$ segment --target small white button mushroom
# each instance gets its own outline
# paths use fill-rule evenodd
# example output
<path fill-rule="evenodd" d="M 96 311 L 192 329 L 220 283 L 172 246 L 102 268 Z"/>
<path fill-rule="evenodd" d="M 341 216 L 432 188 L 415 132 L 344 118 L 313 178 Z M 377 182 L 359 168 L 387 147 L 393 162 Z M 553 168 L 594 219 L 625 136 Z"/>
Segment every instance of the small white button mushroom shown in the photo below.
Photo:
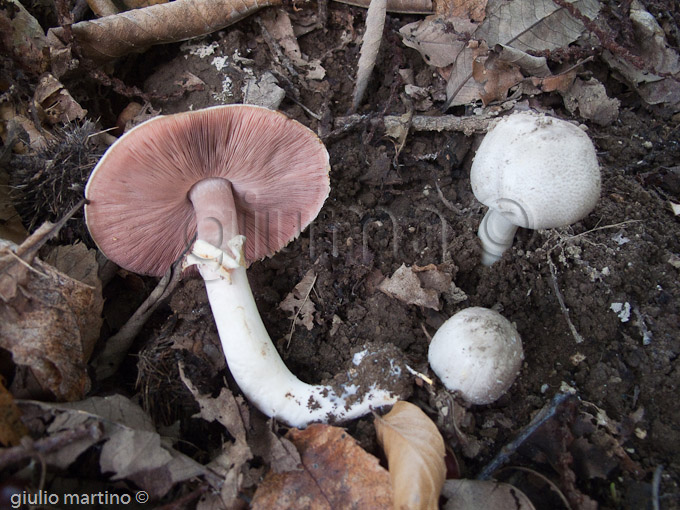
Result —
<path fill-rule="evenodd" d="M 433 337 L 429 347 L 428 358 L 431 368 L 449 390 L 458 392 L 468 402 L 479 405 L 488 404 L 500 398 L 510 387 L 518 374 L 524 357 L 520 335 L 512 324 L 498 312 L 482 307 L 470 307 L 455 314 L 440 327 Z"/>
<path fill-rule="evenodd" d="M 529 112 L 521 112 L 501 119 L 486 135 L 479 147 L 472 165 L 470 178 L 472 189 L 477 199 L 490 208 L 478 229 L 483 248 L 482 263 L 487 266 L 496 262 L 511 245 L 517 228 L 543 229 L 571 225 L 591 212 L 600 196 L 600 171 L 593 143 L 582 129 L 566 121 Z"/>

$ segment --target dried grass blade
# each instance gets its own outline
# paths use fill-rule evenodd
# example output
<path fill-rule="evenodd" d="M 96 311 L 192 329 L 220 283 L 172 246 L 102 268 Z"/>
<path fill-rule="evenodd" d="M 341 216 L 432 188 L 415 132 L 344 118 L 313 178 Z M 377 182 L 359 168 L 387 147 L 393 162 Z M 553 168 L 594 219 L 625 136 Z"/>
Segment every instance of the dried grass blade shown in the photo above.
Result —
<path fill-rule="evenodd" d="M 371 0 L 367 13 L 366 20 L 366 28 L 360 53 L 352 109 L 356 110 L 362 99 L 376 60 L 379 50 L 382 37 L 386 14 L 387 0 Z"/>

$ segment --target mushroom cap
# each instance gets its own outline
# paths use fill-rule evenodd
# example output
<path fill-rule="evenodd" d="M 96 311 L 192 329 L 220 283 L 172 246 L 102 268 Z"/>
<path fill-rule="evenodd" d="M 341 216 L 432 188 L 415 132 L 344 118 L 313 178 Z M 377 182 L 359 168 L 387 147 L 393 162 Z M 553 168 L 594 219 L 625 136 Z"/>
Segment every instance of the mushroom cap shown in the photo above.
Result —
<path fill-rule="evenodd" d="M 488 404 L 498 399 L 511 386 L 519 372 L 523 358 L 522 342 L 519 334 L 512 324 L 498 312 L 482 307 L 470 307 L 459 312 L 451 317 L 437 330 L 430 343 L 428 357 L 431 368 L 449 390 L 458 391 L 465 400 L 473 404 Z"/>
<path fill-rule="evenodd" d="M 600 195 L 600 172 L 595 149 L 591 140 L 583 130 L 567 121 L 530 112 L 521 112 L 503 118 L 486 134 L 475 155 L 470 176 L 472 189 L 477 199 L 485 205 L 502 213 L 511 223 L 524 228 L 553 228 L 572 224 L 587 215 L 595 206 Z"/>
<path fill-rule="evenodd" d="M 297 236 L 317 215 L 329 193 L 329 156 L 322 142 L 310 129 L 278 112 L 251 105 L 225 105 L 189 112 L 153 118 L 133 128 L 111 146 L 92 172 L 85 191 L 88 202 L 85 208 L 86 221 L 94 241 L 109 259 L 130 271 L 157 276 L 162 275 L 190 244 L 196 232 L 196 220 L 193 206 L 188 194 L 194 184 L 207 178 L 223 178 L 231 183 L 240 233 L 246 236 L 245 256 L 248 263 L 271 255 Z"/>

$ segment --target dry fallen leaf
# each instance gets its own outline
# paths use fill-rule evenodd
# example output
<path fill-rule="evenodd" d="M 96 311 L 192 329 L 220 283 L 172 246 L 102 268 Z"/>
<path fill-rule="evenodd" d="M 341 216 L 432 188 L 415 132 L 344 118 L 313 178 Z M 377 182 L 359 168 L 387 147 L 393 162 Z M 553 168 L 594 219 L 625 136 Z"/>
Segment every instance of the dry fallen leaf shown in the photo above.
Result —
<path fill-rule="evenodd" d="M 346 508 L 385 510 L 393 508 L 389 474 L 379 464 L 378 459 L 365 452 L 344 429 L 322 424 L 312 424 L 305 430 L 291 429 L 287 435 L 300 452 L 302 469 L 278 474 L 270 472 L 258 488 L 250 505 L 253 510 L 278 510 L 289 509 L 328 510 Z"/>
<path fill-rule="evenodd" d="M 79 50 L 88 58 L 100 61 L 110 60 L 134 52 L 140 52 L 153 45 L 177 42 L 208 34 L 224 28 L 242 19 L 264 7 L 281 4 L 281 0 L 177 0 L 170 2 L 132 10 L 98 19 L 75 23 L 70 28 L 78 43 Z M 53 48 L 58 49 L 65 44 L 66 38 L 63 28 L 59 27 L 48 30 L 48 39 Z"/>
<path fill-rule="evenodd" d="M 404 401 L 398 401 L 387 415 L 380 417 L 376 416 L 375 423 L 378 440 L 385 451 L 388 461 L 390 475 L 394 492 L 394 508 L 409 510 L 437 510 L 440 493 L 446 476 L 445 449 L 443 438 L 433 421 L 419 407 Z"/>
<path fill-rule="evenodd" d="M 102 283 L 98 275 L 99 265 L 96 258 L 97 250 L 87 248 L 83 242 L 71 245 L 56 246 L 44 260 L 59 271 L 78 281 L 90 286 L 94 289 L 93 293 L 95 301 L 92 306 L 92 313 L 83 320 L 89 319 L 87 323 L 82 329 L 83 354 L 85 359 L 89 360 L 98 339 L 103 320 L 101 313 L 104 301 L 102 295 Z"/>
<path fill-rule="evenodd" d="M 428 64 L 440 68 L 448 66 L 455 62 L 458 55 L 466 47 L 467 41 L 465 34 L 474 32 L 478 24 L 471 21 L 466 17 L 440 16 L 429 16 L 423 20 L 405 25 L 400 30 L 404 45 L 416 49 Z"/>
<path fill-rule="evenodd" d="M 439 297 L 441 293 L 438 289 L 424 287 L 422 281 L 418 276 L 417 272 L 417 268 L 407 266 L 403 264 L 395 272 L 392 276 L 385 279 L 378 285 L 378 289 L 389 296 L 408 304 L 416 305 L 439 310 L 440 306 Z"/>
<path fill-rule="evenodd" d="M 478 85 L 478 94 L 484 105 L 486 105 L 493 101 L 502 101 L 506 99 L 510 88 L 521 82 L 524 78 L 517 65 L 501 60 L 497 54 L 492 52 L 487 56 L 478 56 L 473 60 L 472 77 Z"/>
<path fill-rule="evenodd" d="M 527 496 L 517 488 L 509 484 L 492 481 L 462 480 L 447 480 L 441 494 L 449 500 L 443 507 L 444 510 L 506 510 L 510 509 L 517 510 L 535 510 L 534 506 Z"/>
<path fill-rule="evenodd" d="M 240 402 L 236 399 L 228 388 L 224 387 L 216 398 L 206 395 L 201 394 L 195 386 L 185 374 L 183 365 L 180 363 L 179 370 L 181 379 L 190 391 L 199 405 L 200 409 L 199 413 L 193 417 L 199 417 L 209 422 L 216 421 L 223 425 L 228 432 L 236 441 L 245 443 L 246 439 L 246 427 L 240 410 L 243 403 L 242 397 L 238 397 Z"/>
<path fill-rule="evenodd" d="M 43 30 L 38 22 L 24 7 L 18 0 L 6 0 L 0 3 L 0 52 L 4 55 L 11 55 L 15 62 L 25 70 L 36 75 L 46 71 L 49 65 L 46 51 L 47 43 Z"/>
<path fill-rule="evenodd" d="M 41 118 L 45 117 L 50 124 L 57 124 L 68 123 L 75 120 L 83 120 L 88 112 L 82 108 L 58 80 L 52 75 L 48 73 L 42 75 L 35 91 L 33 100 Z"/>
<path fill-rule="evenodd" d="M 0 251 L 0 264 L 5 268 L 3 283 L 13 284 L 14 295 L 0 307 L 0 346 L 10 352 L 14 363 L 25 368 L 35 379 L 42 390 L 51 392 L 59 400 L 76 400 L 82 398 L 90 388 L 90 382 L 87 372 L 86 350 L 91 347 L 91 339 L 99 336 L 101 308 L 103 301 L 95 288 L 71 278 L 38 259 L 34 259 L 32 264 L 16 262 L 16 253 L 6 244 Z M 22 378 L 16 377 L 13 383 L 14 392 L 21 390 Z M 13 272 L 8 271 L 18 267 L 25 271 Z M 3 296 L 10 293 L 3 291 Z"/>
<path fill-rule="evenodd" d="M 82 401 L 65 404 L 50 404 L 33 401 L 20 403 L 20 408 L 36 418 L 41 411 L 45 415 L 40 421 L 51 424 L 47 427 L 47 433 L 51 435 L 95 422 L 100 423 L 104 434 L 100 437 L 87 437 L 72 443 L 64 448 L 42 456 L 47 465 L 67 469 L 90 448 L 96 445 L 96 449 L 92 453 L 99 456 L 100 471 L 110 473 L 113 480 L 127 479 L 149 494 L 153 498 L 162 497 L 178 482 L 203 475 L 214 488 L 221 484 L 214 474 L 190 458 L 167 446 L 156 431 L 150 417 L 136 404 L 121 395 L 113 395 L 108 397 L 92 397 Z"/>
<path fill-rule="evenodd" d="M 585 119 L 591 120 L 597 124 L 603 126 L 609 125 L 618 118 L 620 102 L 617 98 L 609 98 L 604 85 L 595 78 L 585 81 L 579 78 L 577 78 L 566 92 L 562 94 L 564 99 L 565 107 L 573 114 L 578 111 L 579 116 Z"/>
<path fill-rule="evenodd" d="M 515 0 L 504 2 L 496 0 L 488 4 L 487 17 L 471 37 L 484 42 L 490 47 L 500 44 L 526 52 L 531 51 L 540 52 L 546 50 L 552 50 L 568 45 L 579 37 L 585 30 L 583 23 L 574 17 L 564 8 L 550 1 L 542 0 Z M 474 93 L 474 87 L 468 91 L 472 75 L 471 56 L 464 51 L 459 54 L 447 87 L 447 105 L 464 104 L 477 99 Z M 599 9 L 598 0 L 577 0 L 570 4 L 587 18 L 594 19 Z"/>
<path fill-rule="evenodd" d="M 476 2 L 463 3 L 461 8 L 443 9 L 440 14 L 406 26 L 400 30 L 405 45 L 417 49 L 428 63 L 441 68 L 453 64 L 447 85 L 447 106 L 466 104 L 481 99 L 484 93 L 488 102 L 494 96 L 502 96 L 499 89 L 507 88 L 507 83 L 500 87 L 493 85 L 495 78 L 491 76 L 487 83 L 495 90 L 491 93 L 478 85 L 473 78 L 473 65 L 477 58 L 486 56 L 486 48 L 495 48 L 501 61 L 519 66 L 527 73 L 541 77 L 550 72 L 543 59 L 528 56 L 528 52 L 538 52 L 565 47 L 578 38 L 585 30 L 583 23 L 564 8 L 550 1 L 542 0 L 513 0 L 509 1 L 493 0 L 488 3 L 484 21 L 479 14 L 480 5 Z M 570 4 L 587 18 L 594 19 L 599 9 L 598 0 L 576 0 Z M 503 71 L 502 75 L 508 82 L 507 73 Z"/>
<path fill-rule="evenodd" d="M 640 2 L 635 0 L 631 3 L 629 16 L 636 45 L 636 55 L 647 67 L 641 69 L 632 64 L 628 58 L 612 54 L 608 50 L 604 51 L 602 56 L 605 62 L 622 76 L 624 80 L 638 92 L 645 102 L 652 104 L 666 103 L 677 107 L 680 103 L 680 55 L 676 49 L 668 43 L 663 29 L 652 14 L 646 10 Z"/>
<path fill-rule="evenodd" d="M 494 48 L 494 52 L 498 54 L 498 58 L 502 61 L 516 65 L 530 76 L 541 77 L 545 77 L 553 75 L 549 68 L 545 57 L 537 57 L 515 48 L 502 44 L 497 44 Z"/>
<path fill-rule="evenodd" d="M 311 331 L 314 325 L 314 314 L 316 310 L 313 302 L 310 298 L 310 294 L 315 283 L 317 276 L 314 271 L 310 268 L 303 278 L 279 305 L 279 308 L 290 313 L 289 318 L 293 321 L 293 325 L 287 339 L 292 335 L 292 331 L 295 325 L 301 324 Z"/>

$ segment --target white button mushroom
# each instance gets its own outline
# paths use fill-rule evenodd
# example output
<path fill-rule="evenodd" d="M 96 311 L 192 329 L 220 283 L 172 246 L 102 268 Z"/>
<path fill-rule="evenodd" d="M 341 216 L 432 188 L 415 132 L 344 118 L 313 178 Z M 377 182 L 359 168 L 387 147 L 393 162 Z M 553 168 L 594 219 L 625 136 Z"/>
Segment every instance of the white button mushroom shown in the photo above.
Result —
<path fill-rule="evenodd" d="M 488 206 L 489 210 L 483 219 L 478 232 L 483 248 L 482 263 L 489 266 L 500 259 L 503 252 L 511 246 L 517 228 L 543 229 L 565 226 L 580 220 L 593 209 L 600 195 L 600 171 L 593 143 L 584 131 L 569 122 L 529 112 L 522 112 L 503 118 L 488 132 L 477 150 L 470 174 L 472 190 L 479 201 Z"/>
<path fill-rule="evenodd" d="M 428 358 L 431 368 L 449 390 L 458 392 L 467 401 L 473 404 L 483 405 L 495 401 L 509 389 L 519 372 L 523 358 L 522 342 L 519 334 L 513 325 L 498 312 L 483 307 L 471 307 L 458 312 L 446 321 L 438 330 L 433 337 L 429 347 Z"/>

